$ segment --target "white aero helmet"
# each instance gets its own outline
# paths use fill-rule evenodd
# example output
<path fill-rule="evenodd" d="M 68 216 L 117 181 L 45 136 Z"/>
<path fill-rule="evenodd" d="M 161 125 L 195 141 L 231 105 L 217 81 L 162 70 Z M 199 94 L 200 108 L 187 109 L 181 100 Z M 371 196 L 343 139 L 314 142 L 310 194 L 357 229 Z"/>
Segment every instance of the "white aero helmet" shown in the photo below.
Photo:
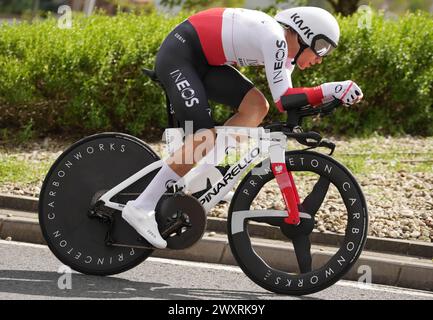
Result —
<path fill-rule="evenodd" d="M 301 45 L 301 49 L 294 61 L 296 61 L 300 54 L 309 46 L 317 55 L 322 57 L 328 55 L 338 45 L 340 34 L 340 29 L 337 21 L 333 15 L 324 9 L 316 7 L 295 7 L 279 12 L 275 17 L 276 20 L 286 28 L 289 27 L 293 29 L 299 35 L 298 39 L 302 40 Z"/>

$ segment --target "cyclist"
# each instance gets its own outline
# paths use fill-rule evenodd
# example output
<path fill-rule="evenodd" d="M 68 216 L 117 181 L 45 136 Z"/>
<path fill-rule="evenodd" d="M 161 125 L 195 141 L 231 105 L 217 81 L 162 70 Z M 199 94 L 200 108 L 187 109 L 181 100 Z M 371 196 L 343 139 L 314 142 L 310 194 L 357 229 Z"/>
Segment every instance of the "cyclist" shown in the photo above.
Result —
<path fill-rule="evenodd" d="M 186 154 L 194 153 L 197 148 L 210 143 L 213 148 L 207 155 L 218 154 L 225 142 L 218 137 L 213 141 L 197 139 L 198 130 L 207 129 L 215 136 L 214 125 L 208 99 L 237 108 L 237 113 L 224 124 L 228 126 L 258 127 L 268 112 L 269 104 L 264 96 L 252 83 L 232 66 L 264 66 L 269 87 L 276 106 L 283 113 L 282 97 L 300 105 L 318 105 L 336 98 L 349 105 L 359 102 L 363 96 L 361 89 L 353 81 L 329 82 L 316 87 L 304 88 L 292 88 L 291 74 L 297 64 L 301 71 L 319 63 L 337 47 L 340 35 L 339 25 L 335 18 L 324 9 L 313 7 L 297 7 L 280 12 L 273 18 L 260 11 L 235 8 L 214 8 L 197 13 L 178 25 L 167 37 L 162 44 L 157 55 L 155 70 L 168 95 L 177 118 L 183 126 L 186 121 L 193 121 L 194 134 L 186 137 L 185 144 L 169 158 L 149 185 L 136 200 L 128 202 L 122 212 L 122 217 L 150 243 L 157 248 L 166 248 L 166 242 L 160 235 L 155 217 L 155 206 L 167 188 L 167 181 L 176 182 L 194 167 L 203 155 L 189 163 L 175 163 L 174 159 L 184 159 Z M 232 137 L 227 144 L 232 145 L 236 142 Z"/>

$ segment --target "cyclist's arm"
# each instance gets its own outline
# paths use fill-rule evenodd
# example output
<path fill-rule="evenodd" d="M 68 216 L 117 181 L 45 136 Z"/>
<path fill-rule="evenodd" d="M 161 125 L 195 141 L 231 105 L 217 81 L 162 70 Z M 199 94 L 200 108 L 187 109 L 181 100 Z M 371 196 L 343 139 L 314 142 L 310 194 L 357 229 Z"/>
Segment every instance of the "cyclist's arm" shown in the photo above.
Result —
<path fill-rule="evenodd" d="M 318 105 L 322 103 L 323 95 L 321 87 L 301 88 L 292 88 L 291 71 L 286 67 L 288 56 L 288 50 L 286 41 L 282 38 L 274 35 L 265 38 L 262 42 L 262 49 L 264 58 L 267 80 L 275 103 L 280 112 L 284 112 L 284 111 L 281 101 L 282 97 L 286 96 L 290 99 L 293 99 L 293 102 L 300 105 Z"/>
<path fill-rule="evenodd" d="M 297 107 L 307 106 L 306 105 L 316 106 L 321 104 L 324 98 L 322 90 L 320 86 L 315 87 L 308 87 L 292 88 L 288 88 L 286 92 L 282 95 L 287 98 L 286 103 L 292 106 Z M 285 111 L 280 101 L 277 105 L 278 111 L 284 112 Z"/>

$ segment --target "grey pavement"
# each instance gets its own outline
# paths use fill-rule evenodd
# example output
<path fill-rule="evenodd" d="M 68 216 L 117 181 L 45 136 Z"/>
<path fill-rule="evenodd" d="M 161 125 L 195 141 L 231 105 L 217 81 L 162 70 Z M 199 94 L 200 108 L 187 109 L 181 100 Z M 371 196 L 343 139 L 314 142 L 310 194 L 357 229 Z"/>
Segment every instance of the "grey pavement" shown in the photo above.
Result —
<path fill-rule="evenodd" d="M 65 275 L 58 272 L 62 265 L 49 250 L 46 246 L 1 240 L 0 245 L 0 299 L 200 299 L 204 300 L 219 299 L 238 299 L 260 300 L 264 299 L 311 300 L 324 299 L 347 300 L 358 299 L 367 300 L 378 299 L 391 300 L 395 299 L 426 300 L 433 300 L 432 292 L 403 289 L 380 285 L 363 285 L 356 282 L 342 281 L 323 291 L 309 296 L 301 297 L 294 297 L 278 295 L 268 292 L 256 285 L 246 277 L 238 267 L 205 263 L 157 258 L 150 258 L 132 270 L 115 276 L 105 277 L 87 276 L 73 272 L 71 276 L 72 289 L 59 289 L 58 285 L 59 279 L 64 280 Z"/>
<path fill-rule="evenodd" d="M 343 279 L 347 280 L 356 281 L 367 271 L 371 274 L 373 283 L 377 284 L 421 290 L 433 290 L 433 263 L 432 259 L 433 247 L 430 243 L 395 241 L 379 239 L 369 239 L 373 249 L 383 249 L 385 252 L 364 250 L 360 258 Z M 207 232 L 201 240 L 192 247 L 184 250 L 164 250 L 156 251 L 153 255 L 160 258 L 182 260 L 230 265 L 238 265 L 232 255 L 226 234 Z M 39 244 L 45 244 L 38 222 L 37 217 L 34 213 L 0 208 L 0 238 L 4 239 L 9 238 L 16 241 Z M 276 240 L 271 229 L 264 239 L 251 236 L 254 248 L 266 262 L 278 268 L 288 268 L 292 270 L 297 270 L 297 266 L 293 248 L 287 241 Z M 336 248 L 332 245 L 320 245 L 314 244 L 312 248 L 313 260 L 320 264 L 328 260 L 335 252 Z M 225 222 L 210 218 L 208 226 L 214 231 L 225 231 Z M 316 234 L 316 241 L 318 236 L 323 238 L 320 242 L 333 244 L 335 235 L 325 235 Z M 249 230 L 259 235 L 263 234 L 263 230 Z M 398 250 L 402 253 L 395 254 Z"/>

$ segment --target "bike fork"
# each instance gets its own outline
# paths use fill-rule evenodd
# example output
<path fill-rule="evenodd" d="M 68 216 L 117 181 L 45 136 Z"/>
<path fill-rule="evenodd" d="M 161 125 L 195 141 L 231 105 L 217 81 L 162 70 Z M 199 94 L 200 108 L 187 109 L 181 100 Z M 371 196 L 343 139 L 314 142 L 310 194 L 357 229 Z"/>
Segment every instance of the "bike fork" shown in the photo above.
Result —
<path fill-rule="evenodd" d="M 287 170 L 285 158 L 285 148 L 282 146 L 286 144 L 286 137 L 285 137 L 277 143 L 271 145 L 269 149 L 270 153 L 271 164 L 271 168 L 278 184 L 286 206 L 287 210 L 288 216 L 284 219 L 285 223 L 292 225 L 299 225 L 300 221 L 300 216 L 298 206 L 300 203 L 300 201 L 296 186 L 294 182 L 293 176 L 291 172 Z"/>

